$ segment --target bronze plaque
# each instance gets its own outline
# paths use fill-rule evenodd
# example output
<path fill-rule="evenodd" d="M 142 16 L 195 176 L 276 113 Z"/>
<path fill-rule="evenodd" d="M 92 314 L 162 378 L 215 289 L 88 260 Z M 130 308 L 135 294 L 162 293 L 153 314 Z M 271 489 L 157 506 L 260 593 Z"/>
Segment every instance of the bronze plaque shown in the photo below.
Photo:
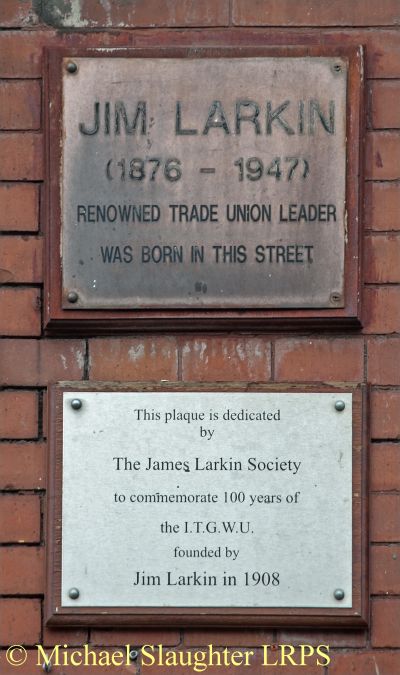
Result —
<path fill-rule="evenodd" d="M 115 56 L 108 58 L 104 56 L 63 57 L 62 84 L 62 138 L 60 196 L 61 206 L 62 308 L 67 309 L 141 309 L 340 308 L 345 306 L 346 188 L 346 114 L 348 59 L 322 56 L 265 56 L 226 58 L 130 58 Z"/>

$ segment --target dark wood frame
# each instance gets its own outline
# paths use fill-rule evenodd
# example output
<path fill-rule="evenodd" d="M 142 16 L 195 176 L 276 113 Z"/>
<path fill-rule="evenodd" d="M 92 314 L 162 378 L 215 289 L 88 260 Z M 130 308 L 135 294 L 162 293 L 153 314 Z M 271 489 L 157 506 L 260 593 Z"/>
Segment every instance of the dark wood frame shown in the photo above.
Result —
<path fill-rule="evenodd" d="M 46 620 L 49 625 L 120 626 L 162 626 L 245 627 L 330 627 L 351 628 L 366 626 L 368 618 L 368 576 L 367 563 L 368 541 L 367 498 L 367 460 L 366 385 L 316 385 L 276 384 L 272 385 L 229 383 L 220 384 L 198 383 L 128 383 L 124 384 L 68 382 L 51 386 L 49 401 L 49 483 L 48 496 L 47 571 Z M 328 392 L 353 393 L 353 608 L 217 608 L 115 607 L 93 608 L 89 607 L 61 608 L 62 471 L 63 434 L 62 395 L 67 391 L 140 391 L 144 392 L 159 391 L 267 392 Z"/>
<path fill-rule="evenodd" d="M 360 285 L 361 273 L 361 187 L 362 183 L 360 130 L 364 129 L 363 50 L 361 46 L 316 46 L 313 37 L 299 33 L 299 46 L 272 46 L 267 32 L 265 36 L 265 46 L 249 46 L 242 32 L 237 39 L 234 32 L 221 31 L 217 47 L 157 46 L 157 37 L 149 33 L 146 48 L 112 48 L 102 51 L 91 48 L 58 48 L 46 50 L 45 67 L 46 186 L 46 205 L 47 241 L 44 315 L 46 333 L 103 334 L 138 330 L 145 331 L 170 330 L 179 331 L 235 329 L 247 330 L 325 328 L 359 327 L 361 323 Z M 297 56 L 326 56 L 347 58 L 349 63 L 347 109 L 346 205 L 348 229 L 345 253 L 345 307 L 334 309 L 210 309 L 104 310 L 62 309 L 62 263 L 60 251 L 61 220 L 60 201 L 62 122 L 62 59 L 89 56 L 99 58 L 128 57 L 142 57 L 185 58 L 194 55 L 198 58 L 216 57 Z"/>

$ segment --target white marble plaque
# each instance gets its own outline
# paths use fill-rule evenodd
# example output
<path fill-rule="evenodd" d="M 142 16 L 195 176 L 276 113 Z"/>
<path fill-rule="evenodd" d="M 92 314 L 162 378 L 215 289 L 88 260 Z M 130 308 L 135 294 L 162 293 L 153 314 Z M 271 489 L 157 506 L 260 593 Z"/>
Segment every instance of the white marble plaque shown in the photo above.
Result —
<path fill-rule="evenodd" d="M 352 607 L 352 395 L 332 393 L 92 392 L 64 392 L 63 421 L 62 572 L 62 607 Z M 71 600 L 68 593 L 70 587 L 79 588 L 79 599 Z M 334 407 L 338 397 L 345 402 L 345 409 L 339 413 Z M 83 401 L 80 411 L 70 407 L 74 397 Z M 334 598 L 335 589 L 344 589 L 344 600 Z"/>

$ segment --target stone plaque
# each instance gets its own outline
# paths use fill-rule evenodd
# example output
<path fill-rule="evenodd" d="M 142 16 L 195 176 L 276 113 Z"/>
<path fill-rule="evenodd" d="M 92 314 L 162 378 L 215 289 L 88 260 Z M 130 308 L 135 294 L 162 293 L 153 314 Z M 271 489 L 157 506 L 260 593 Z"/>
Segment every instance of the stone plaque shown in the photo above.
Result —
<path fill-rule="evenodd" d="M 210 58 L 105 58 L 86 56 L 64 57 L 62 78 L 61 201 L 62 305 L 64 309 L 269 309 L 342 309 L 345 304 L 345 251 L 347 240 L 346 161 L 347 87 L 349 71 L 348 58 L 309 56 Z"/>
<path fill-rule="evenodd" d="M 352 547 L 352 393 L 322 392 L 168 391 L 68 391 L 63 393 L 62 510 L 62 543 L 61 608 L 139 607 L 144 608 L 353 608 Z"/>

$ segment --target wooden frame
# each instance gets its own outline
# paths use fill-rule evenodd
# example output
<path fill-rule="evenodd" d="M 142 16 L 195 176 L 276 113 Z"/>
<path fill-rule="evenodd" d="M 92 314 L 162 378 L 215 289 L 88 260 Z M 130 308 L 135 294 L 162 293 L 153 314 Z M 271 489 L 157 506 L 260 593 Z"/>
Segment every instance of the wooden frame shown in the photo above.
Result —
<path fill-rule="evenodd" d="M 345 252 L 345 304 L 344 308 L 314 309 L 220 309 L 104 310 L 62 309 L 62 263 L 60 251 L 61 223 L 60 199 L 62 123 L 61 61 L 66 57 L 93 56 L 97 58 L 130 57 L 193 57 L 193 49 L 188 47 L 157 45 L 157 37 L 149 33 L 147 44 L 152 45 L 146 48 L 123 48 L 102 50 L 77 48 L 48 49 L 45 61 L 46 161 L 46 202 L 47 242 L 44 315 L 46 332 L 68 334 L 103 334 L 139 330 L 144 331 L 170 330 L 179 331 L 235 329 L 246 330 L 325 328 L 359 327 L 361 323 L 360 287 L 361 271 L 360 238 L 361 170 L 361 155 L 360 132 L 364 125 L 363 84 L 363 49 L 358 46 L 316 46 L 312 37 L 299 33 L 299 46 L 273 46 L 265 33 L 265 46 L 249 46 L 244 33 L 237 34 L 221 31 L 218 47 L 195 47 L 196 58 L 218 57 L 285 56 L 334 56 L 347 58 L 349 62 L 347 108 L 346 204 L 348 229 Z"/>
<path fill-rule="evenodd" d="M 367 559 L 368 545 L 367 502 L 367 460 L 366 389 L 364 385 L 297 385 L 291 384 L 273 385 L 229 383 L 224 384 L 174 383 L 163 384 L 145 383 L 122 384 L 69 382 L 51 386 L 49 401 L 49 465 L 47 563 L 46 621 L 50 625 L 118 626 L 155 626 L 251 627 L 277 627 L 288 626 L 352 628 L 366 626 L 368 617 Z M 353 509 L 353 606 L 349 608 L 233 608 L 107 607 L 98 608 L 88 607 L 66 608 L 61 606 L 62 485 L 63 425 L 62 403 L 63 393 L 68 391 L 143 392 L 205 391 L 218 392 L 286 392 L 353 393 Z"/>

